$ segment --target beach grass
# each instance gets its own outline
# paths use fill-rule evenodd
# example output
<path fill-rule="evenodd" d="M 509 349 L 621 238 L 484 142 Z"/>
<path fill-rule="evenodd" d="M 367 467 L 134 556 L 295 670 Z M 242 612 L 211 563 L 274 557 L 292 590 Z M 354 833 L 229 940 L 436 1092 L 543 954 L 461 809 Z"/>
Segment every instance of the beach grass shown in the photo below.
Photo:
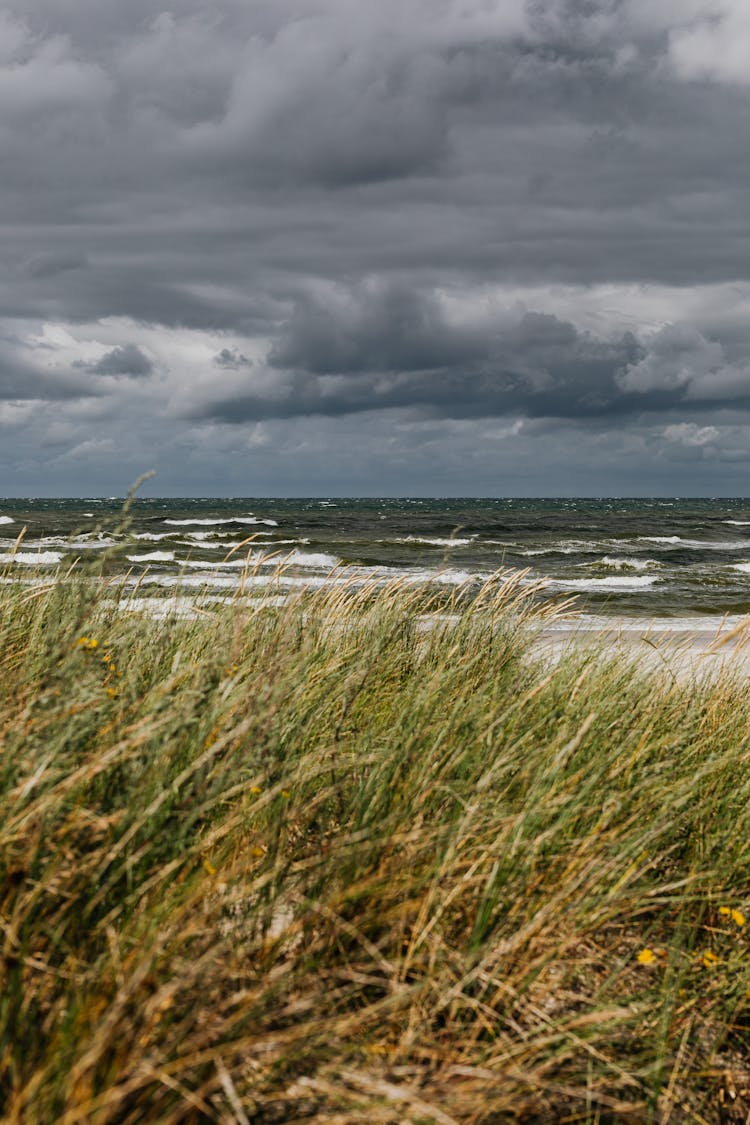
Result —
<path fill-rule="evenodd" d="M 236 604 L 158 620 L 128 610 L 124 587 L 74 576 L 40 585 L 8 583 L 0 588 L 0 1102 L 7 1122 L 369 1122 L 746 1121 L 750 1105 L 750 695 L 739 673 L 688 682 L 637 667 L 629 658 L 573 647 L 552 667 L 541 667 L 530 652 L 531 638 L 556 611 L 513 575 L 489 581 L 478 597 L 395 584 L 379 588 L 348 583 L 291 594 L 281 606 Z"/>

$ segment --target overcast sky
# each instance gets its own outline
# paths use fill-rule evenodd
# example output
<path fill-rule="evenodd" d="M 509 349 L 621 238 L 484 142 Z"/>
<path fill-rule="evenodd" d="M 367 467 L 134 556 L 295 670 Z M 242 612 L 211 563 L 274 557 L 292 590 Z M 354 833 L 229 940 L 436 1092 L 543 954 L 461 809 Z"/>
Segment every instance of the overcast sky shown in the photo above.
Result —
<path fill-rule="evenodd" d="M 0 0 L 0 494 L 11 495 L 119 495 L 143 470 L 157 470 L 147 494 L 181 495 L 707 495 L 750 494 L 750 6 L 746 0 L 215 0 L 16 0 Z"/>

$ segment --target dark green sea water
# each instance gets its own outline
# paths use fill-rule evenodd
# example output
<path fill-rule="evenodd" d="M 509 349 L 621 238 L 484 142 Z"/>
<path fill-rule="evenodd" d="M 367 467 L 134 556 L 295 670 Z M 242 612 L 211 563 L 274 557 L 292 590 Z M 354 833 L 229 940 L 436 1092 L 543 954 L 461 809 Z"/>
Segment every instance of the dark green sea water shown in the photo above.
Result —
<path fill-rule="evenodd" d="M 122 500 L 0 499 L 0 564 L 6 579 L 50 572 L 79 558 L 89 563 L 114 544 L 120 548 L 107 566 L 129 571 L 149 593 L 232 592 L 240 582 L 249 550 L 255 567 L 250 585 L 259 591 L 279 584 L 274 572 L 278 558 L 288 558 L 283 588 L 334 581 L 337 563 L 355 564 L 362 576 L 387 579 L 399 574 L 448 586 L 482 578 L 503 567 L 529 568 L 531 577 L 547 577 L 552 593 L 577 593 L 584 613 L 674 618 L 750 613 L 750 499 L 552 499 L 330 499 L 138 499 L 133 506 L 129 530 L 120 530 Z M 13 553 L 15 539 L 26 528 L 21 546 Z M 253 543 L 237 546 L 254 534 Z"/>

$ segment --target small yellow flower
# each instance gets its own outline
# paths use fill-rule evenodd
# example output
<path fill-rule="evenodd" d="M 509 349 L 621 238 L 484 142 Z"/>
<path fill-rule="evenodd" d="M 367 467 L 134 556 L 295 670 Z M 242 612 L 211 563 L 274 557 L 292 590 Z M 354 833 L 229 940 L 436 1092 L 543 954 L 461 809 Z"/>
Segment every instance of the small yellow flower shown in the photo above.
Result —
<path fill-rule="evenodd" d="M 261 858 L 265 855 L 264 847 L 257 846 L 252 848 L 251 853 L 253 857 L 257 858 Z"/>
<path fill-rule="evenodd" d="M 291 797 L 290 791 L 286 790 L 287 789 L 282 789 L 280 794 L 282 798 L 287 799 Z"/>
<path fill-rule="evenodd" d="M 644 965 L 652 965 L 656 960 L 656 954 L 650 948 L 646 947 L 638 953 L 637 958 L 638 963 Z"/>
<path fill-rule="evenodd" d="M 253 795 L 260 795 L 262 792 L 262 788 L 258 786 L 252 786 L 250 789 L 250 793 Z"/>
<path fill-rule="evenodd" d="M 89 638 L 86 636 L 82 636 L 78 638 L 76 644 L 79 646 L 86 646 L 89 642 Z"/>
<path fill-rule="evenodd" d="M 87 645 L 87 648 L 92 651 L 98 648 L 100 642 L 95 638 L 90 638 Z"/>
<path fill-rule="evenodd" d="M 740 928 L 744 927 L 746 923 L 746 919 L 744 914 L 739 910 L 725 906 L 719 908 L 719 914 L 724 917 L 729 918 Z"/>
<path fill-rule="evenodd" d="M 216 875 L 216 870 L 209 860 L 203 857 L 202 864 L 206 872 L 210 876 Z"/>
<path fill-rule="evenodd" d="M 118 694 L 116 690 L 111 687 L 105 689 L 107 696 L 111 699 L 116 699 Z"/>
<path fill-rule="evenodd" d="M 704 967 L 711 968 L 720 962 L 720 958 L 710 950 L 708 950 L 703 953 L 701 960 Z"/>

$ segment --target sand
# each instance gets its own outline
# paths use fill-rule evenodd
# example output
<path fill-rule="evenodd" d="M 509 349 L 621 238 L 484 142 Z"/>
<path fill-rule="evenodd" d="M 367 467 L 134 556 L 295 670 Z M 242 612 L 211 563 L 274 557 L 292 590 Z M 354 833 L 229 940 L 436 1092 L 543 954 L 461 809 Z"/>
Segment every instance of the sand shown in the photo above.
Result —
<path fill-rule="evenodd" d="M 628 618 L 585 618 L 558 623 L 544 630 L 532 646 L 533 655 L 545 662 L 556 663 L 567 653 L 576 649 L 592 650 L 601 653 L 604 658 L 620 655 L 635 659 L 641 668 L 664 672 L 667 677 L 683 682 L 729 673 L 743 677 L 750 676 L 750 617 L 659 619 L 651 621 Z"/>

